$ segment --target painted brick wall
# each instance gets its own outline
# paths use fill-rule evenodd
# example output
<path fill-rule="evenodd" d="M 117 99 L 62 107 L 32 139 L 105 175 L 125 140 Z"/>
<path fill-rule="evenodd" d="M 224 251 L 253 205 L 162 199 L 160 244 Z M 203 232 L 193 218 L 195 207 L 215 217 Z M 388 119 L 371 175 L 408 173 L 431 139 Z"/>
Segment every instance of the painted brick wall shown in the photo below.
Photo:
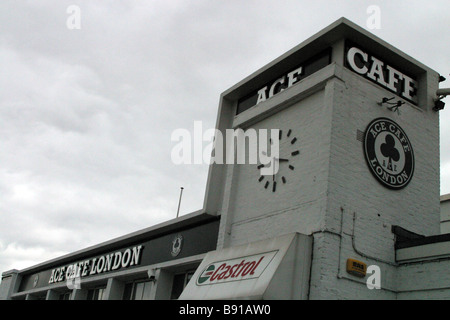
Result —
<path fill-rule="evenodd" d="M 446 194 L 448 195 L 441 196 L 442 201 L 441 202 L 440 208 L 441 212 L 441 221 L 440 226 L 441 234 L 450 233 L 450 194 Z"/>
<path fill-rule="evenodd" d="M 391 299 L 397 291 L 394 239 L 391 229 L 392 225 L 397 225 L 420 234 L 429 235 L 439 234 L 439 137 L 438 118 L 435 113 L 407 105 L 402 106 L 400 115 L 376 104 L 385 96 L 389 97 L 393 95 L 348 70 L 343 69 L 342 79 L 335 79 L 329 82 L 327 87 L 334 92 L 333 115 L 331 138 L 329 180 L 326 216 L 326 229 L 341 235 L 326 241 L 320 238 L 315 241 L 314 266 L 320 265 L 313 274 L 311 289 L 312 297 L 331 298 Z M 413 179 L 407 187 L 401 190 L 390 190 L 381 185 L 371 174 L 365 162 L 362 149 L 362 142 L 356 139 L 356 130 L 363 131 L 372 120 L 379 117 L 385 117 L 393 120 L 401 126 L 408 136 L 414 149 L 416 167 Z M 355 258 L 364 262 L 368 265 L 378 265 L 381 270 L 381 290 L 368 290 L 364 279 L 359 279 L 346 273 L 338 275 L 336 270 L 340 260 L 340 270 L 344 270 L 346 258 Z M 334 248 L 329 255 L 320 254 L 323 247 Z M 338 295 L 326 288 L 334 288 Z M 341 252 L 341 256 L 336 256 L 335 251 Z"/>
<path fill-rule="evenodd" d="M 277 177 L 277 188 L 275 193 L 272 189 L 272 176 L 266 176 L 264 180 L 259 182 L 260 173 L 256 165 L 243 164 L 234 166 L 234 172 L 229 168 L 228 174 L 235 177 L 230 177 L 232 188 L 226 188 L 230 194 L 230 204 L 227 210 L 227 219 L 231 219 L 229 227 L 230 237 L 228 245 L 232 246 L 273 237 L 292 232 L 297 232 L 308 234 L 321 228 L 324 223 L 329 147 L 328 143 L 330 120 L 330 109 L 324 105 L 324 94 L 322 90 L 272 116 L 253 125 L 254 129 L 267 129 L 276 128 L 282 130 L 282 136 L 286 137 L 287 131 L 292 130 L 290 137 L 281 140 L 280 149 L 280 156 L 290 158 L 289 163 L 281 163 Z M 300 154 L 296 156 L 289 156 L 293 150 L 299 150 Z M 286 184 L 282 183 L 281 176 L 285 176 Z M 264 185 L 267 180 L 270 184 L 266 190 Z M 295 136 L 297 140 L 294 144 L 290 143 Z M 289 169 L 288 164 L 294 166 L 294 170 Z"/>
<path fill-rule="evenodd" d="M 294 160 L 296 170 L 287 175 L 288 184 L 278 186 L 276 194 L 264 188 L 255 165 L 236 165 L 227 167 L 223 200 L 221 209 L 222 219 L 218 247 L 227 247 L 269 238 L 292 232 L 314 235 L 313 259 L 310 288 L 310 299 L 396 299 L 398 292 L 397 268 L 395 261 L 394 238 L 390 227 L 397 225 L 423 235 L 439 234 L 439 125 L 438 114 L 430 110 L 430 105 L 417 107 L 406 104 L 401 107 L 400 115 L 376 104 L 384 97 L 392 97 L 393 94 L 336 64 L 336 76 L 328 80 L 324 89 L 314 93 L 289 107 L 253 125 L 254 129 L 267 128 L 292 129 L 300 147 L 300 156 Z M 394 191 L 383 186 L 371 175 L 364 158 L 362 143 L 357 137 L 357 130 L 364 131 L 369 123 L 377 117 L 386 117 L 398 123 L 406 133 L 413 147 L 415 159 L 414 177 L 406 188 Z M 381 289 L 369 290 L 366 285 L 367 277 L 362 279 L 345 273 L 345 265 L 347 258 L 354 258 L 381 269 Z M 281 153 L 286 152 L 287 145 L 281 145 Z M 301 90 L 301 86 L 294 87 L 287 90 Z"/>
<path fill-rule="evenodd" d="M 410 300 L 413 299 L 435 299 L 446 300 L 450 299 L 450 271 L 450 260 L 448 259 L 428 261 L 417 263 L 412 263 L 400 266 L 397 271 L 397 277 L 398 289 L 400 292 L 397 296 L 398 299 Z"/>

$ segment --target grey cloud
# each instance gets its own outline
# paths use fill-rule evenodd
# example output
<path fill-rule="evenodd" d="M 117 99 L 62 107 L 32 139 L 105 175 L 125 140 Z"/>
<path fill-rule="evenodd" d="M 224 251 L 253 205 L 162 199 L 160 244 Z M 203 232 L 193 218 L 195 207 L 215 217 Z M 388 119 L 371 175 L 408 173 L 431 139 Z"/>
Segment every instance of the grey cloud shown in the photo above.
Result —
<path fill-rule="evenodd" d="M 0 272 L 13 268 L 22 267 L 119 236 L 175 217 L 180 186 L 185 187 L 181 209 L 182 215 L 202 208 L 208 165 L 173 165 L 170 160 L 172 130 L 179 128 L 191 129 L 195 120 L 201 120 L 205 129 L 214 127 L 220 93 L 343 15 L 365 28 L 367 3 L 351 1 L 242 0 L 212 1 L 95 1 L 45 0 L 35 1 L 5 0 L 0 3 L 0 230 Z M 425 6 L 420 1 L 373 1 L 381 8 L 382 28 L 372 32 L 450 78 L 448 66 L 448 36 L 440 31 L 446 30 L 449 16 L 439 5 L 447 5 L 446 0 L 433 2 L 435 6 Z M 448 149 L 448 111 L 441 112 L 442 147 L 441 154 L 442 167 L 449 171 L 450 155 Z M 66 27 L 67 7 L 75 4 L 81 8 L 81 30 L 70 30 Z M 450 183 L 447 178 L 442 184 L 441 192 L 450 193 Z M 438 32 L 444 38 L 436 39 Z M 450 86 L 448 80 L 441 85 Z"/>

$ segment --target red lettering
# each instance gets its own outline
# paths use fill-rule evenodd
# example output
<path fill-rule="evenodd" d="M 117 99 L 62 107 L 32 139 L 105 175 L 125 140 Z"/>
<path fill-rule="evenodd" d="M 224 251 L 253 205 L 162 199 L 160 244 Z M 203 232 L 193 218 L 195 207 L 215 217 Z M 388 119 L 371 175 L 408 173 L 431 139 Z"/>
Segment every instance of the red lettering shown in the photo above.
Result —
<path fill-rule="evenodd" d="M 224 279 L 233 278 L 240 277 L 238 276 L 244 277 L 248 275 L 254 275 L 259 265 L 265 256 L 262 256 L 258 261 L 254 260 L 255 261 L 248 262 L 244 259 L 239 263 L 232 265 L 227 264 L 226 262 L 221 264 L 212 274 L 209 281 L 219 281 Z"/>
<path fill-rule="evenodd" d="M 243 277 L 247 275 L 254 267 L 256 263 L 253 261 L 254 262 L 247 263 L 245 269 L 244 267 L 241 275 L 243 276 Z"/>
<path fill-rule="evenodd" d="M 229 270 L 228 268 L 228 272 L 226 276 L 224 276 L 224 279 L 228 279 L 231 275 L 232 277 L 233 271 L 234 273 L 234 268 L 238 266 L 236 265 L 232 266 L 230 266 Z"/>
<path fill-rule="evenodd" d="M 255 264 L 250 273 L 250 275 L 253 275 L 256 269 L 262 260 L 263 260 L 264 256 L 263 257 L 262 256 L 256 264 Z"/>
<path fill-rule="evenodd" d="M 234 278 L 239 275 L 237 273 L 240 268 L 244 263 L 245 260 L 242 260 L 238 266 L 237 264 L 237 269 L 236 269 L 231 277 Z"/>
<path fill-rule="evenodd" d="M 229 271 L 230 267 L 228 264 L 225 268 L 225 270 L 219 275 L 217 279 L 219 280 L 223 279 L 228 271 Z"/>
<path fill-rule="evenodd" d="M 220 266 L 219 267 L 213 274 L 210 279 L 210 281 L 212 281 L 216 280 L 216 279 L 218 276 L 218 272 L 227 265 L 225 263 Z"/>
<path fill-rule="evenodd" d="M 244 264 L 243 264 L 242 268 L 238 271 L 240 272 L 237 272 L 236 277 L 240 275 L 240 274 L 244 269 L 245 268 L 246 268 L 249 263 L 248 262 Z M 245 260 L 244 260 L 240 263 L 242 264 Z"/>

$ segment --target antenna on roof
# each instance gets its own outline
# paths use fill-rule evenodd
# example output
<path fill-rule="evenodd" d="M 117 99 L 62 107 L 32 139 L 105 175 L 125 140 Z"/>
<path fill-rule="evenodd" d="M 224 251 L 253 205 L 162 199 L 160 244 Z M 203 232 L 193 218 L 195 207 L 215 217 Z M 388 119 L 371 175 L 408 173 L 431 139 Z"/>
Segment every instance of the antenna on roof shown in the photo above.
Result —
<path fill-rule="evenodd" d="M 181 201 L 183 190 L 185 188 L 181 187 L 180 186 L 181 191 L 180 189 L 180 194 L 178 207 L 177 212 L 177 217 L 178 219 L 180 207 Z"/>

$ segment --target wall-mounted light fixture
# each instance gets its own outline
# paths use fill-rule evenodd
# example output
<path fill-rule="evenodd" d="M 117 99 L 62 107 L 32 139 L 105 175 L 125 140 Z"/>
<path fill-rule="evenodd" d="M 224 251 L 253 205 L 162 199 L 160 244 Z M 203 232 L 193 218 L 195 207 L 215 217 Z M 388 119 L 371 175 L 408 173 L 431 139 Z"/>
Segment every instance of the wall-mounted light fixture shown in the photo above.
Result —
<path fill-rule="evenodd" d="M 444 109 L 445 105 L 445 104 L 441 99 L 440 101 L 439 99 L 435 101 L 435 104 L 433 108 L 434 111 L 439 111 L 443 109 Z"/>
<path fill-rule="evenodd" d="M 395 98 L 395 97 L 390 98 L 384 97 L 383 98 L 381 102 L 378 102 L 378 105 L 382 106 L 384 103 L 387 103 L 391 100 Z"/>
<path fill-rule="evenodd" d="M 150 269 L 147 271 L 148 275 L 149 281 L 154 282 L 156 282 L 156 270 L 154 269 Z"/>
<path fill-rule="evenodd" d="M 399 100 L 396 102 L 389 102 L 395 98 L 395 97 L 390 98 L 384 97 L 383 98 L 381 102 L 378 102 L 378 105 L 383 106 L 383 104 L 385 104 L 390 105 L 386 108 L 391 111 L 395 111 L 400 115 L 399 107 L 400 107 L 406 102 Z"/>
<path fill-rule="evenodd" d="M 445 108 L 445 103 L 441 100 L 444 98 L 448 95 L 450 95 L 450 88 L 442 88 L 444 89 L 439 89 L 436 91 L 437 99 L 434 101 L 435 103 L 433 110 L 437 112 Z"/>
<path fill-rule="evenodd" d="M 396 111 L 400 116 L 400 113 L 398 109 L 401 105 L 402 106 L 405 102 L 398 100 L 400 101 L 398 101 L 393 105 L 390 107 L 386 107 L 391 111 Z"/>

